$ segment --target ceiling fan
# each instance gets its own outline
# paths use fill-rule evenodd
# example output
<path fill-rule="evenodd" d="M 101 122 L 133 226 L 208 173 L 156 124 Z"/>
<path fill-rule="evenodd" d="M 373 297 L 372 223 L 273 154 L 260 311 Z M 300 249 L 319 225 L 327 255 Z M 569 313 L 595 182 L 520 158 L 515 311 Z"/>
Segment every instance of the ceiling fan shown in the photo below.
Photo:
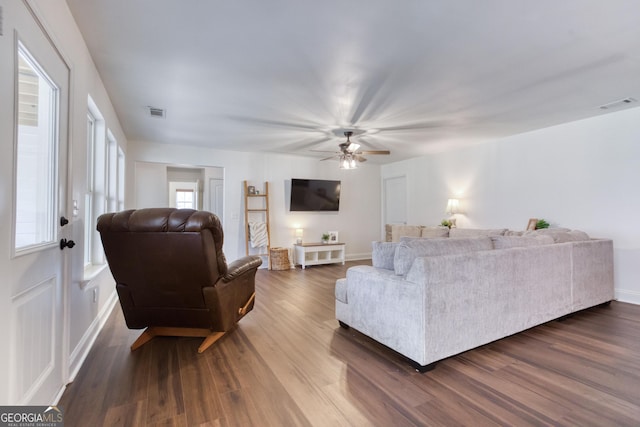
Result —
<path fill-rule="evenodd" d="M 359 151 L 360 144 L 356 143 L 350 141 L 350 137 L 355 133 L 352 131 L 345 131 L 344 134 L 347 139 L 345 142 L 339 144 L 339 151 L 334 153 L 332 156 L 321 159 L 321 161 L 338 158 L 340 162 L 340 169 L 352 169 L 357 168 L 357 162 L 364 162 L 367 160 L 363 155 L 390 155 L 390 150 L 369 150 Z M 318 152 L 327 152 L 329 151 L 315 150 L 311 150 Z"/>

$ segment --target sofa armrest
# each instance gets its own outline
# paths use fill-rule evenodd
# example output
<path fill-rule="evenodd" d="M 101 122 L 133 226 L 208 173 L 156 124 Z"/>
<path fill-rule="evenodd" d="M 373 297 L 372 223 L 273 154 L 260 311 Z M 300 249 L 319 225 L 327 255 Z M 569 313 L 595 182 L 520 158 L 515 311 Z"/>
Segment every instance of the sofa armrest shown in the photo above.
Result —
<path fill-rule="evenodd" d="M 339 319 L 355 329 L 414 360 L 422 360 L 424 351 L 423 346 L 419 344 L 424 341 L 425 331 L 424 319 L 425 315 L 424 296 L 424 286 L 419 283 L 411 282 L 400 276 L 396 276 L 393 271 L 366 266 L 355 266 L 348 269 L 347 274 L 347 282 L 346 297 L 348 309 L 348 316 L 343 318 L 337 313 Z"/>
<path fill-rule="evenodd" d="M 222 277 L 222 281 L 226 283 L 231 281 L 235 279 L 245 273 L 254 269 L 257 269 L 262 263 L 262 259 L 257 256 L 245 256 L 234 261 L 228 266 L 227 273 Z"/>

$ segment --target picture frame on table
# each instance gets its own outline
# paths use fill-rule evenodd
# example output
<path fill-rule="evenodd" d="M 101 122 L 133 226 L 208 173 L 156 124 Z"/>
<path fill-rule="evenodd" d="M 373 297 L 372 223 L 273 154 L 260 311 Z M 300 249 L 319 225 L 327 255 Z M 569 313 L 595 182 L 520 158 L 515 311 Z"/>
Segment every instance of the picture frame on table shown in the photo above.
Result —
<path fill-rule="evenodd" d="M 528 231 L 532 230 L 531 231 L 536 229 L 536 227 L 538 220 L 537 218 L 530 218 L 528 222 L 526 230 Z"/>
<path fill-rule="evenodd" d="M 329 236 L 329 243 L 338 243 L 339 241 L 338 237 L 339 235 L 338 231 L 330 231 L 328 232 Z"/>

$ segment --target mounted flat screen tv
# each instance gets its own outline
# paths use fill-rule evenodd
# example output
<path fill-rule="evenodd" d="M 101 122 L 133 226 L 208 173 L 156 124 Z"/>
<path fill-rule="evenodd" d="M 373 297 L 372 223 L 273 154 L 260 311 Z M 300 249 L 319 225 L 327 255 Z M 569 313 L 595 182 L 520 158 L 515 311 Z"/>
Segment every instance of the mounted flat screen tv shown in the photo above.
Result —
<path fill-rule="evenodd" d="M 291 179 L 290 211 L 338 211 L 339 207 L 341 186 L 341 182 L 332 180 L 298 179 Z"/>

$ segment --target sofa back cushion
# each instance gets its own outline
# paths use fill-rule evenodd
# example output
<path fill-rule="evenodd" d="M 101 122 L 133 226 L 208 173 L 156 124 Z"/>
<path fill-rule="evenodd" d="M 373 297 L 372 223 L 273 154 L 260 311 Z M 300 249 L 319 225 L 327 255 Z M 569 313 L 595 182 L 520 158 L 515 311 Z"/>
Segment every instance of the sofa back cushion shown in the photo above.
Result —
<path fill-rule="evenodd" d="M 401 237 L 407 236 L 410 237 L 421 237 L 421 232 L 422 226 L 416 225 L 409 225 L 393 224 L 391 227 L 391 242 L 399 242 Z"/>
<path fill-rule="evenodd" d="M 525 231 L 523 235 L 528 235 L 532 234 L 537 235 L 547 234 L 551 235 L 556 234 L 560 232 L 565 232 L 572 231 L 568 228 L 563 228 L 557 227 L 555 228 L 547 228 L 543 229 L 529 230 Z"/>
<path fill-rule="evenodd" d="M 492 242 L 493 240 L 494 249 L 505 249 L 517 247 L 523 247 L 536 246 L 554 243 L 554 239 L 548 235 L 543 235 L 535 236 L 491 236 Z"/>
<path fill-rule="evenodd" d="M 553 238 L 556 243 L 574 242 L 585 241 L 589 241 L 590 239 L 589 235 L 583 231 L 575 230 L 559 233 L 553 235 Z"/>
<path fill-rule="evenodd" d="M 549 228 L 547 229 L 540 229 L 532 231 L 527 231 L 523 236 L 548 236 L 552 237 L 555 243 L 560 243 L 582 241 L 586 241 L 591 240 L 587 233 L 577 230 L 572 230 L 565 228 Z"/>
<path fill-rule="evenodd" d="M 474 229 L 456 228 L 452 228 L 449 232 L 449 237 L 454 238 L 462 238 L 484 236 L 491 236 L 504 235 L 507 230 L 506 228 L 498 229 Z"/>
<path fill-rule="evenodd" d="M 394 270 L 394 259 L 396 247 L 398 246 L 398 242 L 387 242 L 373 241 L 372 244 L 372 263 L 373 267 L 385 269 L 390 270 Z"/>
<path fill-rule="evenodd" d="M 421 228 L 421 238 L 438 238 L 449 237 L 449 228 L 442 226 L 426 226 Z"/>
<path fill-rule="evenodd" d="M 408 272 L 416 258 L 420 257 L 450 255 L 467 253 L 476 251 L 489 250 L 493 250 L 493 244 L 490 237 L 483 236 L 476 237 L 453 239 L 446 238 L 426 239 L 417 239 L 407 240 L 399 243 L 395 249 L 394 263 L 393 263 L 395 274 L 403 276 Z"/>

